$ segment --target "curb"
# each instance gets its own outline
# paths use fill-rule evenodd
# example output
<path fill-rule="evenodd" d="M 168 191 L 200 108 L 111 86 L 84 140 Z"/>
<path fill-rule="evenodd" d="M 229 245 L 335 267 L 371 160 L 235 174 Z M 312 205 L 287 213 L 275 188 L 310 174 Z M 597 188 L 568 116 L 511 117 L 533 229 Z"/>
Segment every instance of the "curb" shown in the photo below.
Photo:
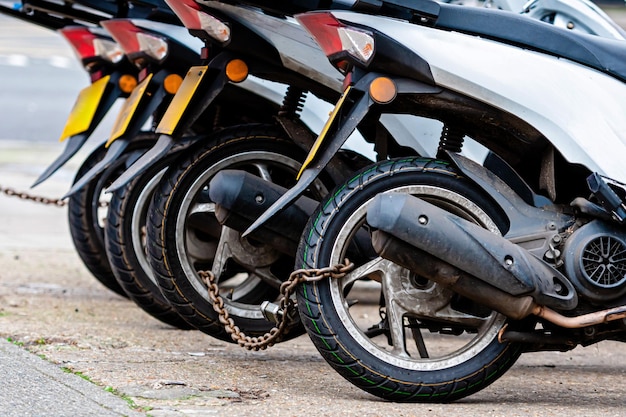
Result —
<path fill-rule="evenodd" d="M 59 367 L 23 349 L 4 340 L 0 340 L 0 407 L 4 416 L 36 416 L 53 415 L 58 417 L 83 415 L 145 417 L 145 414 L 130 409 L 128 404 L 125 400 L 74 374 L 65 372 Z"/>

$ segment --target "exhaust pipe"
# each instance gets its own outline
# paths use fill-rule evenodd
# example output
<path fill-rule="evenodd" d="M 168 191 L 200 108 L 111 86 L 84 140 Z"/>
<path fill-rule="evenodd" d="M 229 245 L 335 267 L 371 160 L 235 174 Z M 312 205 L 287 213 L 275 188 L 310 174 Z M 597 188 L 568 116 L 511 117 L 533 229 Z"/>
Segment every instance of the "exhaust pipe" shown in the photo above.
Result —
<path fill-rule="evenodd" d="M 573 309 L 577 304 L 577 295 L 572 285 L 566 277 L 546 263 L 504 238 L 422 200 L 406 194 L 381 194 L 374 199 L 368 210 L 367 219 L 369 225 L 378 230 L 373 233 L 373 245 L 379 255 L 462 294 L 510 317 L 519 319 L 531 314 L 536 305 L 546 306 L 563 310 Z"/>
<path fill-rule="evenodd" d="M 394 237 L 383 231 L 378 230 L 372 233 L 372 244 L 380 256 L 393 262 L 423 277 L 438 283 L 465 297 L 477 302 L 514 319 L 522 319 L 531 314 L 536 306 L 531 296 L 515 297 L 469 275 L 449 264 Z"/>
<path fill-rule="evenodd" d="M 287 189 L 244 171 L 234 170 L 223 170 L 216 174 L 209 184 L 209 197 L 216 204 L 215 211 L 216 218 L 220 224 L 241 232 L 245 231 L 260 215 L 285 193 Z M 261 227 L 250 234 L 247 238 L 266 244 L 289 256 L 295 256 L 302 232 L 310 216 L 318 205 L 317 201 L 307 197 L 300 197 L 294 204 L 286 208 Z"/>

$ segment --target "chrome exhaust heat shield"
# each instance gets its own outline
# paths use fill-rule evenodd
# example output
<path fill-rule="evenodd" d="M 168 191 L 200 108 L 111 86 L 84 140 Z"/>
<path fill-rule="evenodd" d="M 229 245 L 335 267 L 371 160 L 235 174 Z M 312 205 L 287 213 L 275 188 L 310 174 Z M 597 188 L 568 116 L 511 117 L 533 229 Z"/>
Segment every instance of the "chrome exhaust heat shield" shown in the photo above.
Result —
<path fill-rule="evenodd" d="M 574 287 L 565 276 L 545 262 L 504 238 L 470 222 L 411 195 L 390 193 L 378 195 L 373 201 L 367 212 L 367 223 L 376 230 L 372 233 L 374 249 L 383 257 L 443 285 L 447 286 L 465 296 L 513 318 L 524 317 L 532 312 L 532 303 L 562 310 L 572 310 L 579 302 Z M 520 303 L 524 298 L 533 301 Z"/>

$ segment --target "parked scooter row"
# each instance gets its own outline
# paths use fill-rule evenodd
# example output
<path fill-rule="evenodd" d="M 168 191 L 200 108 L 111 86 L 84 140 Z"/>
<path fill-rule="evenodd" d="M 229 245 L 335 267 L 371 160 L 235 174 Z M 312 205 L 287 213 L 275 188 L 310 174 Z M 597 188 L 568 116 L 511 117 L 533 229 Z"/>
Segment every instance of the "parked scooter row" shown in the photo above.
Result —
<path fill-rule="evenodd" d="M 228 341 L 232 332 L 219 320 L 225 316 L 248 336 L 264 336 L 280 321 L 288 320 L 283 340 L 307 332 L 324 357 L 342 376 L 375 395 L 398 401 L 449 401 L 474 393 L 500 377 L 523 351 L 570 348 L 606 339 L 623 340 L 625 238 L 620 229 L 626 215 L 624 173 L 618 158 L 624 142 L 624 61 L 623 32 L 593 7 L 586 17 L 606 25 L 573 24 L 570 29 L 601 27 L 617 40 L 608 40 L 543 23 L 508 12 L 421 1 L 309 2 L 231 2 L 168 0 L 168 5 L 194 36 L 204 41 L 193 58 L 185 45 L 172 48 L 175 30 L 162 22 L 112 19 L 102 23 L 137 69 L 137 82 L 126 100 L 108 142 L 78 176 L 70 197 L 90 191 L 75 207 L 92 214 L 89 231 L 99 230 L 96 201 L 108 186 L 113 191 L 104 227 L 105 255 L 117 284 L 141 307 L 157 318 L 181 328 L 194 328 Z M 315 270 L 342 263 L 346 257 L 356 266 L 348 275 L 302 283 L 294 297 L 300 316 L 276 308 L 281 287 L 295 267 Z M 68 123 L 68 136 L 85 135 L 72 128 L 89 101 L 80 99 Z M 347 150 L 343 144 L 358 128 L 354 148 Z M 208 292 L 216 284 L 222 306 Z M 318 123 L 337 102 L 324 126 Z M 309 12 L 317 8 L 334 8 L 329 12 Z M 141 133 L 150 118 L 152 127 Z"/>
<path fill-rule="evenodd" d="M 267 161 L 279 159 L 276 153 L 277 146 L 271 144 L 259 152 L 259 140 L 249 141 L 251 148 L 209 144 L 182 162 L 180 172 L 170 169 L 165 175 L 171 174 L 170 179 L 162 180 L 152 201 L 149 221 L 146 228 L 148 261 L 165 296 L 186 320 L 210 335 L 229 339 L 214 308 L 215 303 L 208 295 L 200 270 L 211 270 L 224 293 L 230 295 L 224 299 L 225 309 L 235 324 L 247 334 L 254 336 L 265 334 L 274 324 L 266 319 L 269 313 L 261 307 L 262 302 L 272 301 L 291 266 L 295 248 L 314 202 L 305 199 L 292 212 L 285 212 L 269 227 L 243 239 L 241 233 L 270 205 L 285 191 L 285 182 L 260 196 L 250 172 L 262 178 L 270 178 L 276 182 Z M 253 11 L 214 2 L 204 2 L 202 8 L 193 2 L 171 3 L 187 27 L 211 45 L 225 42 L 214 35 L 224 33 L 214 27 L 229 19 L 233 36 L 237 33 L 233 21 L 252 26 L 257 32 L 268 31 L 273 44 L 292 42 L 300 36 L 296 28 L 276 30 L 292 23 Z M 196 77 L 187 79 L 197 95 L 184 96 L 175 109 L 179 114 L 199 105 L 191 103 L 201 97 L 206 103 L 225 82 L 219 77 L 202 79 Z M 156 129 L 161 133 L 157 147 L 142 158 L 117 183 L 124 183 L 128 175 L 135 175 L 169 149 L 176 140 L 175 127 L 163 127 L 164 123 Z M 338 177 L 345 178 L 345 172 L 353 172 L 366 161 L 343 158 L 328 174 L 332 180 L 323 192 L 319 185 L 306 184 L 300 191 L 307 191 L 309 197 L 319 198 Z M 213 58 L 214 69 L 233 61 L 232 50 L 247 57 L 246 61 L 253 62 L 259 59 L 248 52 L 249 48 L 229 44 L 227 59 Z M 248 163 L 252 151 L 265 167 L 248 166 L 243 173 L 216 177 L 216 184 L 208 185 L 218 172 Z M 312 144 L 310 136 L 290 129 L 283 117 L 280 130 L 286 130 L 284 138 L 307 148 Z M 286 75 L 276 69 L 266 70 L 271 53 L 264 52 L 262 61 L 265 68 L 255 73 L 283 81 Z M 403 148 L 394 143 L 385 148 L 384 155 L 390 157 L 401 154 Z M 224 208 L 224 201 L 228 201 L 230 211 L 239 210 L 235 217 L 216 212 L 215 203 Z M 412 153 L 427 155 L 420 143 L 413 140 Z M 292 55 L 280 62 L 306 62 L 307 57 L 298 59 Z M 225 139 L 219 134 L 215 141 L 232 143 L 228 132 Z M 241 273 L 247 277 L 234 288 L 229 285 L 235 279 L 242 280 Z M 265 136 L 265 133 L 254 133 L 245 137 Z M 273 303 L 264 303 L 265 308 L 275 308 Z M 370 129 L 370 142 L 377 141 Z M 313 71 L 309 64 L 308 75 Z M 298 48 L 282 48 L 291 51 Z"/>
<path fill-rule="evenodd" d="M 137 84 L 137 70 L 126 58 L 122 50 L 109 34 L 96 25 L 100 20 L 114 15 L 115 11 L 111 4 L 100 2 L 97 9 L 81 9 L 71 6 L 63 7 L 53 3 L 39 2 L 36 6 L 24 1 L 19 8 L 0 7 L 1 12 L 59 32 L 72 46 L 88 75 L 91 85 L 80 92 L 73 110 L 70 114 L 59 140 L 66 143 L 64 151 L 35 181 L 34 186 L 44 181 L 66 163 L 83 146 L 118 98 L 127 96 Z M 68 201 L 68 211 L 70 230 L 77 252 L 90 272 L 105 286 L 121 295 L 125 295 L 112 273 L 105 255 L 101 228 L 98 219 L 103 210 L 100 203 L 100 193 L 96 193 L 92 187 L 88 187 Z M 78 176 L 102 158 L 102 150 L 97 150 L 87 158 L 79 170 Z"/>
<path fill-rule="evenodd" d="M 36 183 L 43 181 L 77 152 L 119 94 L 117 77 L 131 80 L 126 99 L 109 139 L 88 158 L 78 172 L 74 185 L 70 191 L 70 222 L 74 241 L 85 263 L 104 284 L 129 296 L 153 316 L 179 327 L 189 327 L 163 298 L 145 258 L 145 217 L 157 177 L 181 150 L 196 142 L 200 146 L 190 151 L 197 153 L 222 143 L 225 136 L 234 144 L 240 136 L 246 146 L 254 140 L 255 148 L 261 135 L 269 137 L 267 154 L 269 159 L 266 176 L 288 163 L 291 170 L 302 161 L 288 159 L 299 153 L 303 156 L 315 137 L 309 132 L 309 142 L 296 149 L 291 145 L 284 151 L 287 162 L 272 157 L 275 138 L 279 148 L 288 135 L 273 122 L 280 109 L 283 124 L 291 123 L 293 129 L 305 132 L 310 129 L 301 119 L 316 129 L 324 124 L 318 113 L 326 114 L 332 107 L 327 103 L 322 111 L 312 111 L 322 102 L 311 97 L 301 117 L 295 117 L 306 100 L 302 90 L 289 90 L 289 96 L 281 109 L 285 86 L 266 82 L 248 75 L 251 71 L 246 67 L 252 64 L 252 72 L 271 72 L 272 77 L 291 77 L 293 86 L 307 83 L 307 78 L 294 71 L 281 76 L 282 64 L 272 55 L 265 57 L 272 45 L 241 25 L 235 42 L 229 42 L 229 51 L 218 53 L 224 40 L 220 39 L 211 49 L 219 58 L 211 60 L 211 66 L 190 68 L 186 83 L 175 82 L 180 69 L 202 61 L 198 55 L 193 58 L 184 42 L 176 42 L 176 36 L 187 29 L 136 18 L 131 21 L 123 19 L 104 20 L 100 23 L 124 51 L 126 61 L 133 64 L 124 68 L 136 69 L 134 78 L 112 67 L 109 74 L 99 70 L 98 75 L 105 78 L 100 85 L 87 87 L 80 95 L 69 119 L 62 139 L 69 136 L 70 145 Z M 124 182 L 111 198 L 105 210 L 101 206 L 102 191 L 137 157 L 156 142 L 159 150 L 163 141 L 155 141 L 159 136 L 149 131 L 140 131 L 150 117 L 158 135 L 165 129 L 179 142 L 158 153 L 159 160 L 134 183 Z M 272 122 L 274 126 L 257 126 L 233 137 L 226 133 L 214 138 L 207 137 L 206 133 L 243 122 Z M 340 86 L 338 74 L 328 76 L 317 70 L 316 75 L 324 82 L 316 82 L 317 89 L 334 99 Z M 183 114 L 184 107 L 174 105 L 169 113 L 163 112 L 177 87 L 182 89 L 178 100 L 197 99 L 191 111 Z M 99 50 L 101 41 L 74 36 L 78 52 L 89 53 Z M 259 46 L 249 60 L 233 59 L 232 54 L 250 45 L 252 40 Z M 253 282 L 259 279 L 252 277 L 239 285 L 241 297 L 249 297 L 257 288 Z M 199 328 L 212 326 L 201 314 L 194 324 Z M 90 61 L 88 68 L 96 73 L 95 58 L 90 54 L 82 59 Z M 76 33 L 103 31 L 96 28 L 71 28 Z M 322 53 L 318 50 L 311 61 L 324 62 Z M 105 223 L 110 225 L 110 238 L 103 233 Z M 291 259 L 282 269 L 287 272 L 293 263 Z M 174 78 L 173 88 L 168 92 L 168 81 Z M 326 71 L 334 73 L 332 66 L 325 64 Z M 111 286 L 109 278 L 113 275 L 116 279 Z M 189 35 L 187 44 L 196 40 Z M 99 114 L 90 119 L 84 115 Z M 195 235 L 197 231 L 191 228 L 189 232 Z M 315 43 L 308 39 L 309 48 Z M 233 163 L 242 164 L 238 157 Z"/>
<path fill-rule="evenodd" d="M 100 21 L 108 36 L 113 36 L 119 43 L 101 39 L 104 30 L 90 26 L 73 27 L 63 31 L 79 54 L 94 83 L 81 92 L 61 138 L 69 143 L 63 153 L 35 183 L 41 183 L 72 157 L 82 146 L 117 98 L 123 95 L 127 97 L 109 139 L 88 157 L 77 174 L 75 184 L 69 192 L 70 226 L 74 243 L 85 264 L 101 282 L 120 293 L 127 294 L 153 315 L 179 327 L 188 327 L 171 309 L 154 284 L 128 276 L 134 272 L 140 275 L 151 275 L 145 259 L 143 243 L 145 220 L 135 224 L 134 235 L 121 236 L 118 229 L 117 241 L 109 245 L 118 262 L 108 261 L 105 249 L 104 226 L 108 207 L 117 207 L 117 199 L 128 201 L 125 190 L 118 191 L 104 209 L 101 203 L 104 189 L 135 159 L 155 143 L 158 136 L 149 130 L 141 131 L 150 117 L 155 128 L 165 108 L 182 81 L 182 77 L 189 67 L 200 62 L 201 42 L 189 35 L 182 25 L 175 26 L 136 17 L 153 15 L 169 22 L 176 20 L 174 14 L 167 9 L 140 15 L 136 12 L 133 20 L 118 19 Z M 188 116 L 177 138 L 189 133 L 173 150 L 172 154 L 195 142 L 207 142 L 206 132 L 245 122 L 269 122 L 278 110 L 286 87 L 252 78 L 246 73 L 239 74 L 236 86 L 223 77 L 220 88 L 212 91 L 213 96 L 206 104 L 194 106 L 193 121 Z M 138 251 L 124 250 L 126 242 L 135 242 Z M 179 115 L 168 115 L 164 122 L 171 124 Z M 67 14 L 75 23 L 86 19 Z M 46 26 L 51 27 L 68 23 L 67 19 Z M 24 4 L 24 11 L 31 12 L 31 4 Z M 318 116 L 308 110 L 308 120 Z M 168 162 L 167 158 L 161 162 L 157 172 Z M 313 120 L 316 125 L 323 125 L 323 119 Z M 114 54 L 116 62 L 109 62 L 109 56 Z M 116 226 L 124 223 L 119 219 L 114 219 Z M 150 202 L 149 198 L 140 197 L 142 202 Z M 95 17 L 87 23 L 98 22 Z M 147 206 L 138 209 L 147 211 Z"/>

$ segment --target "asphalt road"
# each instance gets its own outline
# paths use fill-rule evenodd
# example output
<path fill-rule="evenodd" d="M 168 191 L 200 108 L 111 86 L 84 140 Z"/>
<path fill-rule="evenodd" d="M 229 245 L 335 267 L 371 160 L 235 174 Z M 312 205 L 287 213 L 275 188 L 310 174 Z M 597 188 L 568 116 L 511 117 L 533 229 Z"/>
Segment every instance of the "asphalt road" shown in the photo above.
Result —
<path fill-rule="evenodd" d="M 15 140 L 33 142 L 57 143 L 68 115 L 80 90 L 89 85 L 89 78 L 64 38 L 56 32 L 23 22 L 17 19 L 0 15 L 0 126 L 0 140 Z M 94 140 L 104 140 L 108 134 L 115 114 L 112 114 L 94 134 Z"/>

